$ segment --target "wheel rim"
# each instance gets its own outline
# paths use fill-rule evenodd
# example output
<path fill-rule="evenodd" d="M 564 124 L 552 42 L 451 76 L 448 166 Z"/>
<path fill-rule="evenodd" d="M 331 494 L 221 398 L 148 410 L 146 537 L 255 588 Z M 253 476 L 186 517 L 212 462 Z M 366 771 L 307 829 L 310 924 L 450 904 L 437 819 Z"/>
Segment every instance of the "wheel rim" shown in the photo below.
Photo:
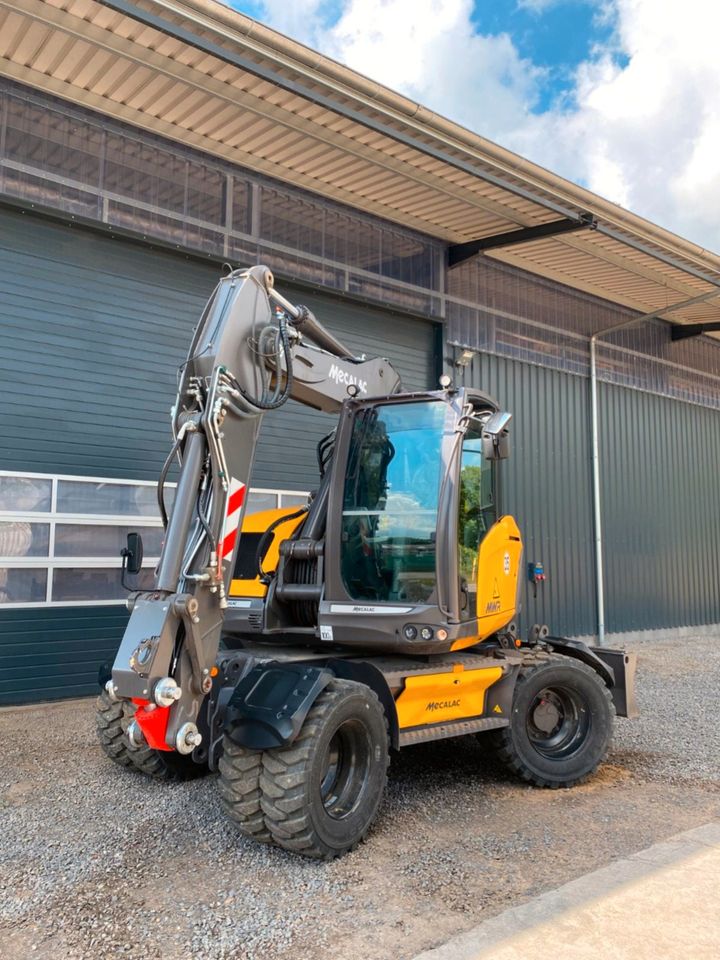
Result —
<path fill-rule="evenodd" d="M 527 716 L 526 727 L 529 739 L 535 749 L 546 758 L 557 760 L 567 759 L 578 753 L 586 741 L 590 727 L 591 715 L 586 701 L 577 691 L 562 687 L 546 687 L 538 693 L 530 705 Z"/>
<path fill-rule="evenodd" d="M 326 813 L 334 819 L 341 820 L 350 815 L 357 808 L 368 781 L 371 755 L 371 747 L 369 735 L 363 724 L 356 720 L 347 720 L 338 727 L 330 741 L 326 750 L 321 773 L 320 789 L 321 799 Z"/>

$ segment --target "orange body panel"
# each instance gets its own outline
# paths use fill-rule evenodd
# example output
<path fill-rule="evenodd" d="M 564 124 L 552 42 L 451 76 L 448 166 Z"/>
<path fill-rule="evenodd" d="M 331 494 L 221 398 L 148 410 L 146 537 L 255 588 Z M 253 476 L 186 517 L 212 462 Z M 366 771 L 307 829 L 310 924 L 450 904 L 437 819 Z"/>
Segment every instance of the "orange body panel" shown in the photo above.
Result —
<path fill-rule="evenodd" d="M 284 540 L 290 538 L 299 525 L 305 520 L 305 514 L 280 524 L 273 530 L 273 538 L 263 560 L 263 569 L 269 573 L 276 570 L 279 560 L 279 545 Z M 283 508 L 278 508 L 255 513 L 245 516 L 242 527 L 242 533 L 263 533 L 279 518 L 283 516 L 290 516 L 297 513 L 299 507 L 294 506 Z M 230 584 L 229 597 L 265 597 L 268 587 L 260 580 L 259 576 L 252 580 L 233 579 Z"/>
<path fill-rule="evenodd" d="M 490 529 L 481 542 L 478 554 L 476 599 L 478 631 L 476 635 L 459 639 L 451 646 L 454 651 L 475 645 L 509 624 L 516 615 L 518 586 L 523 549 L 520 531 L 514 518 L 508 515 L 500 518 Z"/>

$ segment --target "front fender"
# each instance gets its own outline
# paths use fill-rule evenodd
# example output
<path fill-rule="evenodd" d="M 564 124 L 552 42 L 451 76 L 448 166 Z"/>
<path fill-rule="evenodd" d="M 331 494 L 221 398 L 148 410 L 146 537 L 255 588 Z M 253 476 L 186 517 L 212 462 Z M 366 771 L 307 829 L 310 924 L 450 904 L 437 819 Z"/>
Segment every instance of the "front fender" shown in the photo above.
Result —
<path fill-rule="evenodd" d="M 330 670 L 301 663 L 268 662 L 255 666 L 238 683 L 228 703 L 224 720 L 224 730 L 232 741 L 248 749 L 263 750 L 286 746 L 295 740 L 310 709 L 320 693 L 335 676 Z"/>

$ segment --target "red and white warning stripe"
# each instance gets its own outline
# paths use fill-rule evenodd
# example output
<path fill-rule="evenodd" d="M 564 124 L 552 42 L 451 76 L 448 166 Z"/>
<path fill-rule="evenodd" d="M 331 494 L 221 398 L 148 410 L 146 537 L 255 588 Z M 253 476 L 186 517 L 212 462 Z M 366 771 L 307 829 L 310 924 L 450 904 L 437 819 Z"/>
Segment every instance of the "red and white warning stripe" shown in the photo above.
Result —
<path fill-rule="evenodd" d="M 232 477 L 230 484 L 230 494 L 228 502 L 227 514 L 223 529 L 221 549 L 221 558 L 226 559 L 231 556 L 235 546 L 240 522 L 241 511 L 245 496 L 246 485 Z"/>

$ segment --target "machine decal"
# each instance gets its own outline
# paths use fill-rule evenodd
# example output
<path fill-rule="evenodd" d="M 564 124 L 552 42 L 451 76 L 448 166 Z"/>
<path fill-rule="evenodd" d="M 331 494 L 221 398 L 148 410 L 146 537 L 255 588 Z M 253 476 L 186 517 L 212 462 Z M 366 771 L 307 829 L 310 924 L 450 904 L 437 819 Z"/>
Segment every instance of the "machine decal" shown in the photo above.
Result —
<path fill-rule="evenodd" d="M 357 604 L 338 603 L 336 604 L 331 604 L 330 613 L 351 613 L 374 614 L 382 615 L 387 614 L 397 614 L 410 613 L 413 608 L 409 606 L 396 606 L 384 605 L 380 606 Z"/>
<path fill-rule="evenodd" d="M 328 373 L 328 378 L 339 384 L 341 383 L 348 386 L 357 386 L 359 393 L 367 394 L 367 382 L 359 378 L 338 366 L 333 362 Z"/>
<path fill-rule="evenodd" d="M 242 508 L 245 496 L 246 484 L 231 477 L 230 486 L 230 495 L 228 501 L 227 515 L 223 529 L 221 552 L 222 559 L 226 559 L 231 556 L 235 546 Z"/>
<path fill-rule="evenodd" d="M 426 711 L 433 711 L 439 709 L 443 709 L 460 707 L 461 703 L 460 698 L 450 701 L 434 702 L 432 701 L 427 704 Z"/>

